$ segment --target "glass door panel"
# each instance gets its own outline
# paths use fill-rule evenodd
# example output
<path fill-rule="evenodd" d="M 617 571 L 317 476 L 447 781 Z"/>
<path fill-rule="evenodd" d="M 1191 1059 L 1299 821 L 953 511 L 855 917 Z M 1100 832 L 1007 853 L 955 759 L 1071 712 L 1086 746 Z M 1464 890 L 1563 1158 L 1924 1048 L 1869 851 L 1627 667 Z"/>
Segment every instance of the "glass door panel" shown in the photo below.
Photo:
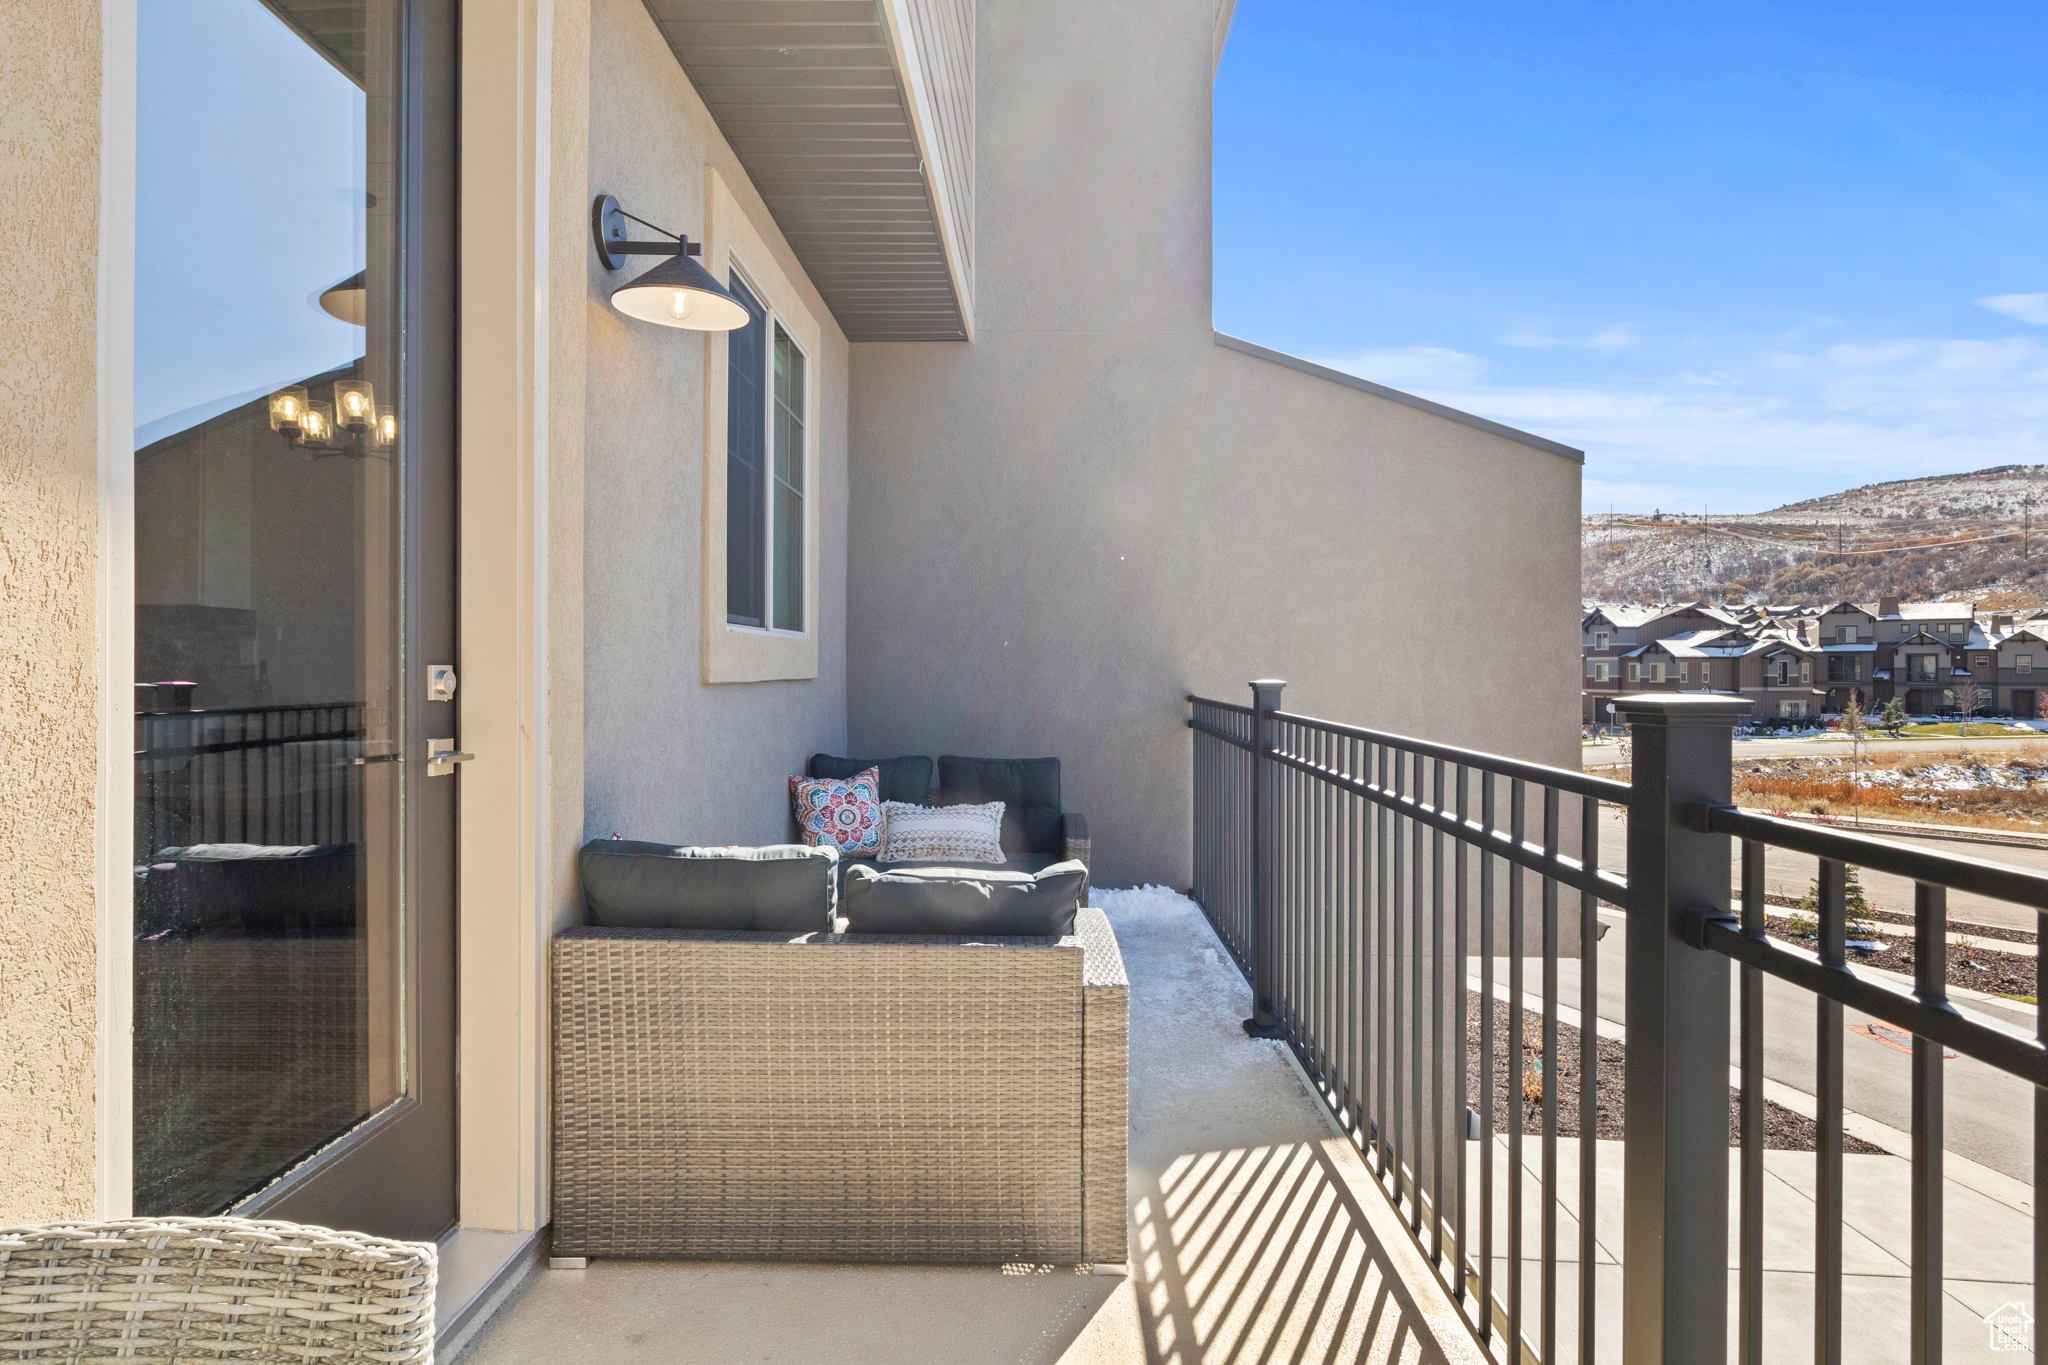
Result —
<path fill-rule="evenodd" d="M 397 0 L 140 0 L 136 337 L 136 678 L 134 1204 L 137 1214 L 200 1214 L 241 1206 L 288 1216 L 291 1191 L 373 1139 L 423 1182 L 424 1227 L 452 1208 L 452 1172 L 427 1173 L 407 1142 L 444 1148 L 441 1113 L 453 1114 L 445 1013 L 452 783 L 422 784 L 418 740 L 430 718 L 412 678 L 423 671 L 421 616 L 443 619 L 453 574 L 421 549 L 447 543 L 444 423 L 447 304 L 408 286 L 441 183 L 429 172 L 421 60 L 435 50 L 434 7 Z M 377 1231 L 382 1196 L 330 1192 L 322 1211 Z"/>

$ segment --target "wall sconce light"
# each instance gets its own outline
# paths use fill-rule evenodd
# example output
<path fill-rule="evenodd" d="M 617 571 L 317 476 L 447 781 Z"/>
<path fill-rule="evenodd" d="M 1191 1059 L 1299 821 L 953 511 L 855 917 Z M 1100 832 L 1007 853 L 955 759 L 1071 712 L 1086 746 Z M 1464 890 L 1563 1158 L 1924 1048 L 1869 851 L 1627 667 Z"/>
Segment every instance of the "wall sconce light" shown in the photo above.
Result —
<path fill-rule="evenodd" d="M 748 310 L 693 258 L 701 253 L 701 245 L 625 212 L 611 194 L 600 194 L 593 204 L 593 230 L 599 258 L 606 270 L 620 269 L 626 255 L 656 255 L 668 258 L 635 279 L 614 289 L 610 296 L 613 306 L 626 315 L 659 325 L 697 331 L 730 331 L 745 326 L 752 318 Z M 635 242 L 627 239 L 627 219 L 673 240 Z"/>
<path fill-rule="evenodd" d="M 319 305 L 324 312 L 341 321 L 360 326 L 366 325 L 367 300 L 366 273 L 364 269 L 326 289 L 319 297 Z"/>

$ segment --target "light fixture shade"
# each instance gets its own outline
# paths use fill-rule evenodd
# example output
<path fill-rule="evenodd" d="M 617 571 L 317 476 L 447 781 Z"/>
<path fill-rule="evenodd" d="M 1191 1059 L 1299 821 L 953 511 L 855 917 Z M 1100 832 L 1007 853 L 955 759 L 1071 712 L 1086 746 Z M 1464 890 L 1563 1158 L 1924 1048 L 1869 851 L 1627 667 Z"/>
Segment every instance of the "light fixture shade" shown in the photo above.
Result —
<path fill-rule="evenodd" d="M 300 432 L 308 401 L 307 390 L 302 386 L 290 386 L 272 393 L 269 398 L 269 422 L 271 429 L 295 437 Z"/>
<path fill-rule="evenodd" d="M 322 400 L 312 400 L 307 403 L 301 422 L 300 444 L 314 446 L 326 444 L 334 434 L 333 414 L 332 405 Z"/>
<path fill-rule="evenodd" d="M 624 314 L 658 325 L 701 331 L 731 331 L 747 325 L 751 316 L 747 309 L 692 257 L 679 253 L 611 292 L 611 302 Z"/>
<path fill-rule="evenodd" d="M 360 326 L 366 325 L 367 305 L 366 269 L 338 282 L 321 293 L 319 300 L 321 309 L 338 320 Z"/>
<path fill-rule="evenodd" d="M 353 430 L 367 429 L 374 424 L 376 413 L 374 390 L 370 380 L 336 380 L 333 387 L 335 421 L 342 427 Z"/>

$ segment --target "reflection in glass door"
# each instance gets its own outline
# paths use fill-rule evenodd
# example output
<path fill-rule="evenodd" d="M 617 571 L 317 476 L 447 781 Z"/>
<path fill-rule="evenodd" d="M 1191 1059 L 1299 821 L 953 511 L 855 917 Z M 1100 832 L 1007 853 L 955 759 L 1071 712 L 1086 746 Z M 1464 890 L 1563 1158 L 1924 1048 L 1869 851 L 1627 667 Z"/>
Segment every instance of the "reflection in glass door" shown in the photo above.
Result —
<path fill-rule="evenodd" d="M 448 55 L 449 5 L 387 0 L 140 0 L 136 340 L 136 792 L 134 1208 L 141 1215 L 242 1210 L 431 1237 L 452 1221 L 451 779 L 425 777 L 424 734 L 454 735 L 452 701 L 429 701 L 418 679 L 452 657 L 447 288 L 410 285 L 446 222 L 447 82 L 421 79 Z"/>

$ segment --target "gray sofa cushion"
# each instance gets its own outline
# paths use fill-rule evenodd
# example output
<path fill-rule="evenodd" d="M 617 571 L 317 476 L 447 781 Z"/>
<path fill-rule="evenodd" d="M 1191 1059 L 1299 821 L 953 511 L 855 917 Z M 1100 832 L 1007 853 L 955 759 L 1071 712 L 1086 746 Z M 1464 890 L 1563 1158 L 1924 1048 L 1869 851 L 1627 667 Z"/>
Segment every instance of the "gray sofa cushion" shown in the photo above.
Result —
<path fill-rule="evenodd" d="M 850 933 L 983 937 L 1060 936 L 1071 932 L 1088 875 L 1080 862 L 1061 862 L 1035 873 L 988 868 L 901 866 L 886 871 L 864 866 L 853 866 L 842 879 L 840 909 Z"/>
<path fill-rule="evenodd" d="M 1000 759 L 942 755 L 938 760 L 941 805 L 1003 802 L 1005 806 L 1001 842 L 1006 854 L 1062 852 L 1063 842 L 1060 761 L 1056 758 Z"/>
<path fill-rule="evenodd" d="M 829 930 L 834 909 L 836 848 L 793 845 L 754 847 L 682 847 L 628 840 L 593 840 L 581 849 L 580 862 L 587 922 L 597 926 L 809 933 Z"/>
<path fill-rule="evenodd" d="M 810 778 L 844 780 L 872 767 L 879 770 L 882 799 L 927 805 L 932 786 L 933 764 L 928 756 L 907 755 L 889 759 L 859 759 L 816 753 L 808 760 L 807 773 Z"/>

